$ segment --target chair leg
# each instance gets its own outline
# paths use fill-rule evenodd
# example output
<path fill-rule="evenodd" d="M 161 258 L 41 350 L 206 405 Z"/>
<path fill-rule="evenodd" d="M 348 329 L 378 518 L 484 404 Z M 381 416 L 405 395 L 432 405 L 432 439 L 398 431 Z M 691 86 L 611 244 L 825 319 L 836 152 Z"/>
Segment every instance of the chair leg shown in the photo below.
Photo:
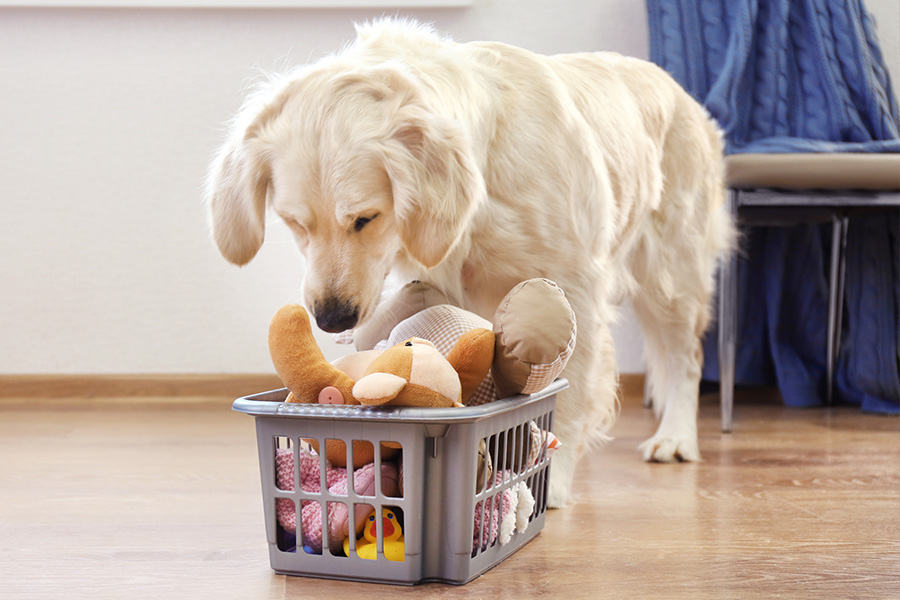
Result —
<path fill-rule="evenodd" d="M 834 399 L 835 369 L 840 348 L 842 324 L 845 279 L 846 271 L 846 249 L 849 219 L 844 213 L 833 216 L 832 247 L 829 286 L 829 307 L 826 358 L 827 366 L 826 404 L 831 405 Z"/>
<path fill-rule="evenodd" d="M 735 368 L 736 354 L 736 338 L 737 304 L 736 275 L 737 261 L 736 254 L 732 254 L 723 261 L 719 271 L 718 310 L 719 314 L 718 325 L 718 343 L 720 382 L 720 392 L 722 431 L 728 433 L 732 431 Z M 738 190 L 728 190 L 728 208 L 733 219 L 737 223 L 738 201 Z"/>
<path fill-rule="evenodd" d="M 842 322 L 845 268 L 845 253 L 849 218 L 843 214 L 835 214 L 832 219 L 832 246 L 830 262 L 826 358 L 826 404 L 831 406 L 834 396 L 834 381 L 835 365 L 840 342 L 840 333 Z"/>
<path fill-rule="evenodd" d="M 840 353 L 844 299 L 846 268 L 846 251 L 849 227 L 849 216 L 843 216 L 842 231 L 839 265 L 838 293 L 837 297 L 835 338 L 834 345 L 835 359 L 836 361 Z"/>

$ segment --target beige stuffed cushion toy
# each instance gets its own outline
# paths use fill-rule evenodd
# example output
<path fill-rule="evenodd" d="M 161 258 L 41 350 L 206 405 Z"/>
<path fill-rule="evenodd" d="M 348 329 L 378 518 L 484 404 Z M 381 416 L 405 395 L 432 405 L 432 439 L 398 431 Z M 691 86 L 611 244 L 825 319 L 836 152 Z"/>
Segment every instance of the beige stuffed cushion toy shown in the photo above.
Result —
<path fill-rule="evenodd" d="M 518 284 L 501 302 L 494 316 L 495 348 L 493 378 L 499 397 L 515 394 L 532 394 L 543 389 L 559 376 L 569 359 L 574 349 L 577 331 L 574 314 L 561 289 L 552 281 L 545 279 L 533 279 Z"/>

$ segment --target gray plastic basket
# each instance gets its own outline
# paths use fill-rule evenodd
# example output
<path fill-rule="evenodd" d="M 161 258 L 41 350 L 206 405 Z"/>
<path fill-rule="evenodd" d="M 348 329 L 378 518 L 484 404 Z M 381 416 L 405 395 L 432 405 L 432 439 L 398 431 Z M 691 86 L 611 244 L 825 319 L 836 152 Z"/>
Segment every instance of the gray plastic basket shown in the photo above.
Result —
<path fill-rule="evenodd" d="M 538 452 L 527 456 L 533 445 L 532 431 L 550 432 L 557 393 L 569 385 L 560 379 L 539 394 L 504 399 L 476 407 L 439 409 L 431 408 L 338 406 L 283 403 L 288 390 L 278 390 L 240 398 L 233 403 L 234 410 L 255 416 L 267 537 L 272 569 L 283 574 L 410 585 L 432 580 L 462 585 L 503 561 L 538 534 L 544 525 L 550 458 L 543 441 L 536 445 Z M 321 492 L 305 491 L 300 484 L 299 451 L 313 438 L 318 444 L 344 442 L 348 464 L 352 464 L 354 441 L 369 442 L 374 453 L 375 473 L 381 472 L 382 442 L 394 442 L 402 446 L 402 497 L 384 495 L 380 478 L 376 478 L 374 495 L 357 495 L 350 472 L 346 495 L 330 493 L 326 485 L 324 452 L 318 456 Z M 327 542 L 314 552 L 295 539 L 305 540 L 300 511 L 311 502 L 318 503 L 321 516 L 316 533 L 326 532 L 328 512 L 340 502 L 352 516 L 358 504 L 379 514 L 387 507 L 401 516 L 404 540 L 402 561 L 388 559 L 383 553 L 384 526 L 377 520 L 377 557 L 373 560 L 360 558 L 354 550 L 356 542 L 352 540 L 349 555 L 331 551 Z M 502 495 L 526 482 L 536 503 L 523 531 L 515 531 L 507 543 L 489 533 L 496 523 Z M 293 491 L 279 488 L 276 483 L 276 452 L 292 452 L 294 469 Z M 298 531 L 295 538 L 280 524 L 276 509 L 278 500 L 291 503 Z M 493 475 L 486 478 L 479 452 L 488 456 Z M 476 532 L 476 512 L 481 524 Z"/>

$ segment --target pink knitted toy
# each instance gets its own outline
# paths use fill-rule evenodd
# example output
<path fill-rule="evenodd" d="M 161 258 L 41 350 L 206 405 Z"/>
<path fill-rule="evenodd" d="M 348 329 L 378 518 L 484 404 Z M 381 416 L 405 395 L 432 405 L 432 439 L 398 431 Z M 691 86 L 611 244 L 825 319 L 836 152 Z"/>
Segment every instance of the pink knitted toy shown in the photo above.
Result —
<path fill-rule="evenodd" d="M 301 501 L 302 544 L 318 555 L 322 551 L 322 527 L 321 504 L 316 501 Z M 341 502 L 329 503 L 328 517 L 329 545 L 333 554 L 341 554 L 344 539 L 349 536 L 349 526 L 347 505 Z M 307 492 L 317 493 L 321 491 L 319 456 L 301 447 L 298 452 L 300 459 L 300 488 Z M 279 448 L 276 452 L 276 485 L 280 490 L 294 491 L 294 459 L 293 450 Z M 372 462 L 354 471 L 354 485 L 357 495 L 375 496 L 375 467 Z M 347 496 L 347 469 L 332 466 L 326 459 L 326 483 L 330 494 Z M 288 532 L 296 533 L 296 518 L 293 501 L 286 499 L 276 499 L 276 512 L 279 524 Z M 392 463 L 385 462 L 381 466 L 382 495 L 399 497 L 398 471 Z M 371 507 L 360 503 L 355 509 L 355 529 L 358 534 Z"/>

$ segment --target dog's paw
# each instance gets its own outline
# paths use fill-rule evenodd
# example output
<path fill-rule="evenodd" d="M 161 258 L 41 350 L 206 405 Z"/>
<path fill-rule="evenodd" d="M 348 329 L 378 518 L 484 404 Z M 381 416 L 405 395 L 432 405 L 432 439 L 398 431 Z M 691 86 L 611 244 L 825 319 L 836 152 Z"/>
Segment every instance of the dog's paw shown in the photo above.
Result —
<path fill-rule="evenodd" d="M 564 508 L 573 504 L 573 499 L 570 486 L 558 479 L 555 480 L 551 475 L 548 487 L 547 506 L 552 509 L 560 508 Z"/>
<path fill-rule="evenodd" d="M 643 453 L 644 460 L 650 462 L 671 462 L 700 461 L 700 454 L 696 436 L 673 436 L 658 433 L 638 446 Z"/>
<path fill-rule="evenodd" d="M 564 508 L 574 503 L 572 488 L 577 457 L 572 450 L 570 445 L 564 443 L 558 452 L 554 454 L 550 470 L 548 488 L 547 503 L 549 508 Z"/>

